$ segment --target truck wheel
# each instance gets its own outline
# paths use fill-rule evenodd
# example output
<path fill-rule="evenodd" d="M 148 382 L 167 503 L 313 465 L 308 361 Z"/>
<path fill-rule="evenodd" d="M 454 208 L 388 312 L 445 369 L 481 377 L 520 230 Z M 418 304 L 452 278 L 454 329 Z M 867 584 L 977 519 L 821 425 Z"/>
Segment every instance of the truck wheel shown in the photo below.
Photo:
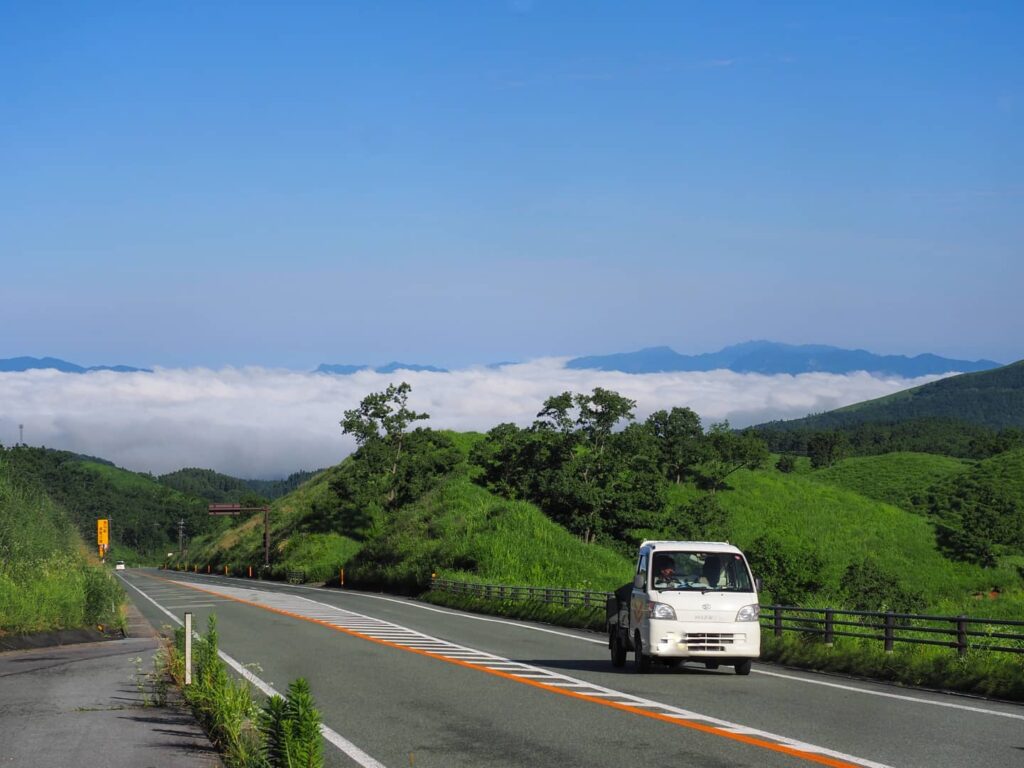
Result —
<path fill-rule="evenodd" d="M 637 633 L 634 640 L 634 670 L 638 673 L 646 673 L 650 671 L 651 665 L 651 657 L 643 653 L 643 645 L 639 633 Z"/>
<path fill-rule="evenodd" d="M 747 659 L 734 665 L 735 671 L 737 675 L 749 675 L 752 668 L 752 659 Z"/>
<path fill-rule="evenodd" d="M 619 631 L 613 628 L 610 639 L 611 659 L 612 667 L 620 668 L 624 666 L 626 661 L 627 651 L 621 639 Z"/>

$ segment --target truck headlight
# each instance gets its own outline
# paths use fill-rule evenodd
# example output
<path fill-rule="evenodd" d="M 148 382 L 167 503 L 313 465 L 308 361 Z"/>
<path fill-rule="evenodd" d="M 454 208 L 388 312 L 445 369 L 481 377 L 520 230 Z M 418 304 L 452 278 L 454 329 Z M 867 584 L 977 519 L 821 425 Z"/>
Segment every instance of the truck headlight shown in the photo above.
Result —
<path fill-rule="evenodd" d="M 650 617 L 654 619 L 667 620 L 676 620 L 676 615 L 674 609 L 670 605 L 663 603 L 653 602 L 649 604 Z"/>
<path fill-rule="evenodd" d="M 736 622 L 753 621 L 758 621 L 760 616 L 760 608 L 759 604 L 753 604 L 742 607 L 738 612 L 735 619 Z"/>

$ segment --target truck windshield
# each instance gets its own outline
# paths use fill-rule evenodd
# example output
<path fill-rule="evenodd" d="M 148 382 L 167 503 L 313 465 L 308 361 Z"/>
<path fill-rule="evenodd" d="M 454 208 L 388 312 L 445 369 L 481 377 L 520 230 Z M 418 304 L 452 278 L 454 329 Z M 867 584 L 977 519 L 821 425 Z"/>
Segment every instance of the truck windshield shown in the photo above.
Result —
<path fill-rule="evenodd" d="M 655 589 L 664 590 L 754 592 L 744 557 L 735 553 L 688 551 L 659 551 L 653 557 L 653 585 Z"/>

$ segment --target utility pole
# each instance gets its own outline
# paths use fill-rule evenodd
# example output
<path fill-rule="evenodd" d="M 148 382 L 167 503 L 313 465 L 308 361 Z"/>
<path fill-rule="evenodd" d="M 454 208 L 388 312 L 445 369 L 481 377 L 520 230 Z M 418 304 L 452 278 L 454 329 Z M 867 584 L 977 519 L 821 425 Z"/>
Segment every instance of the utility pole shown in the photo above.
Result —
<path fill-rule="evenodd" d="M 178 553 L 180 558 L 183 550 L 184 527 L 185 523 L 184 519 L 179 519 L 178 524 L 178 530 L 179 546 Z"/>
<path fill-rule="evenodd" d="M 23 424 L 19 424 L 19 443 L 20 445 L 24 445 L 23 433 L 24 426 Z"/>

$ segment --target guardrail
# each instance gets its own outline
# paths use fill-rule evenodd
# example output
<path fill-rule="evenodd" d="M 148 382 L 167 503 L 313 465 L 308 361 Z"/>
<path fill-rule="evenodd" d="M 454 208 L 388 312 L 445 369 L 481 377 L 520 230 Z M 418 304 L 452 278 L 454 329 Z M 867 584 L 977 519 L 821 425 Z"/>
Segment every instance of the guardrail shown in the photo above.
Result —
<path fill-rule="evenodd" d="M 761 605 L 761 626 L 780 638 L 787 632 L 821 637 L 825 644 L 831 645 L 836 637 L 849 637 L 881 641 L 886 652 L 892 652 L 896 643 L 938 646 L 955 649 L 960 656 L 969 651 L 1024 653 L 1024 621 L 887 612 L 855 611 L 827 608 L 803 608 L 795 606 Z M 459 595 L 468 595 L 488 600 L 511 601 L 532 601 L 569 608 L 580 607 L 604 611 L 607 599 L 614 597 L 612 592 L 545 587 L 481 584 L 434 578 L 431 589 Z"/>

